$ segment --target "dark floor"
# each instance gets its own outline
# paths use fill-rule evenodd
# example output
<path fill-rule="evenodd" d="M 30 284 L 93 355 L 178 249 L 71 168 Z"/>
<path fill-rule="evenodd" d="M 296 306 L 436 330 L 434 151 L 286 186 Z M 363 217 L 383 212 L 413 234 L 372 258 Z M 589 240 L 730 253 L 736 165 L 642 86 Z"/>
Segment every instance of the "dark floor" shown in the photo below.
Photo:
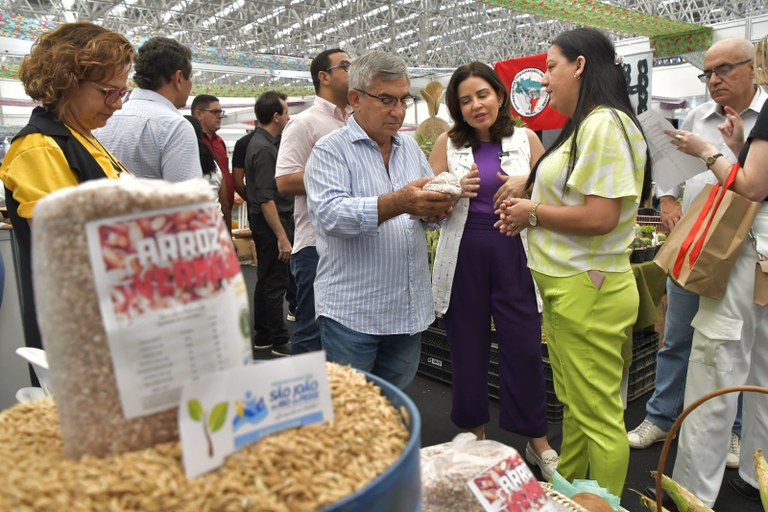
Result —
<path fill-rule="evenodd" d="M 429 446 L 450 441 L 461 430 L 454 426 L 450 419 L 451 399 L 450 386 L 422 375 L 417 375 L 412 384 L 405 391 L 415 403 L 422 416 L 422 431 L 421 436 L 422 446 Z M 621 505 L 630 512 L 639 512 L 647 510 L 640 505 L 633 489 L 642 492 L 645 487 L 652 486 L 654 482 L 649 475 L 649 471 L 657 468 L 662 446 L 661 442 L 645 450 L 632 450 L 630 456 L 630 465 Z M 739 475 L 737 470 L 727 469 L 719 497 L 713 509 L 718 512 L 762 512 L 761 503 L 746 500 L 734 492 L 727 482 Z M 513 447 L 520 453 L 524 453 L 527 438 L 501 430 L 498 426 L 498 402 L 491 400 L 491 422 L 486 427 L 486 437 Z M 625 416 L 625 422 L 629 430 L 633 428 L 645 419 L 645 403 L 650 397 L 650 392 L 629 403 Z M 553 447 L 559 450 L 561 442 L 561 425 L 557 423 L 549 423 L 549 439 Z M 243 266 L 243 271 L 252 299 L 252 292 L 256 279 L 255 266 Z M 666 464 L 665 474 L 671 474 L 675 453 L 674 442 Z M 257 358 L 272 358 L 266 353 L 257 354 Z M 288 327 L 291 332 L 294 325 L 289 322 Z"/>
<path fill-rule="evenodd" d="M 406 391 L 416 404 L 422 416 L 422 446 L 428 446 L 449 441 L 461 431 L 453 425 L 450 419 L 451 398 L 449 385 L 418 375 Z M 632 450 L 630 456 L 630 465 L 621 506 L 631 512 L 639 512 L 647 509 L 640 505 L 637 497 L 630 489 L 642 491 L 645 487 L 655 485 L 648 472 L 657 468 L 662 446 L 661 442 L 645 450 Z M 726 482 L 738 475 L 737 470 L 727 469 L 719 498 L 714 508 L 717 512 L 761 512 L 762 508 L 759 502 L 749 501 L 736 494 Z M 527 439 L 498 429 L 498 403 L 491 400 L 491 423 L 485 427 L 487 437 L 513 447 L 520 453 L 524 453 Z M 625 415 L 625 423 L 631 430 L 645 418 L 645 402 L 651 397 L 649 393 L 630 403 Z M 549 439 L 554 448 L 559 448 L 561 441 L 561 424 L 549 423 Z M 674 443 L 666 463 L 665 474 L 671 475 L 676 446 Z"/>

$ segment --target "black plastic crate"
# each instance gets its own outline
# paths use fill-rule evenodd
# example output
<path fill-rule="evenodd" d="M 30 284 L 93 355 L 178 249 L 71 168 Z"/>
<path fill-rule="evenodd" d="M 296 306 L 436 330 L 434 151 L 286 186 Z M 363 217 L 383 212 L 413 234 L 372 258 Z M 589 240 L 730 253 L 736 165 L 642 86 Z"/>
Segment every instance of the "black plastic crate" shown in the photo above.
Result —
<path fill-rule="evenodd" d="M 422 347 L 425 345 L 441 348 L 445 349 L 448 352 L 449 348 L 446 334 L 444 330 L 433 327 L 429 327 L 422 335 Z"/>
<path fill-rule="evenodd" d="M 654 367 L 654 371 L 646 374 L 641 378 L 629 382 L 627 396 L 627 400 L 631 402 L 639 398 L 651 390 L 655 387 L 655 365 Z"/>
<path fill-rule="evenodd" d="M 441 370 L 447 374 L 449 379 L 452 371 L 450 359 L 436 355 L 427 353 L 422 351 L 419 362 L 420 366 L 425 365 L 431 366 Z"/>
<path fill-rule="evenodd" d="M 629 372 L 627 400 L 632 401 L 642 396 L 654 388 L 655 384 L 656 368 L 656 358 L 658 350 L 659 340 L 659 336 L 657 332 L 650 330 L 638 331 L 633 333 L 633 357 Z"/>
<path fill-rule="evenodd" d="M 422 375 L 439 381 L 450 385 L 452 384 L 450 372 L 447 372 L 443 369 L 439 367 L 434 366 L 430 364 L 420 362 L 418 369 L 418 373 Z"/>
<path fill-rule="evenodd" d="M 658 348 L 659 340 L 659 334 L 655 331 L 634 331 L 633 334 L 633 350 L 637 349 L 644 348 L 650 345 L 654 345 Z"/>
<path fill-rule="evenodd" d="M 551 363 L 548 357 L 542 357 L 542 359 L 544 370 L 545 378 L 552 380 L 553 380 L 553 374 L 551 366 Z"/>
<path fill-rule="evenodd" d="M 649 376 L 655 376 L 656 372 L 656 362 L 655 360 L 643 367 L 636 368 L 630 372 L 628 381 L 630 385 L 634 383 L 639 381 L 643 381 Z"/>
<path fill-rule="evenodd" d="M 633 357 L 630 369 L 630 374 L 637 369 L 644 368 L 656 362 L 656 357 L 658 350 L 656 346 L 650 345 L 642 349 L 637 350 L 633 353 Z"/>
<path fill-rule="evenodd" d="M 546 406 L 547 412 L 547 421 L 551 423 L 558 423 L 562 422 L 563 418 L 563 413 L 564 407 L 562 403 L 552 404 L 548 402 Z"/>
<path fill-rule="evenodd" d="M 441 347 L 427 344 L 423 344 L 421 350 L 421 354 L 424 355 L 434 356 L 446 361 L 450 361 L 450 351 L 446 348 Z"/>

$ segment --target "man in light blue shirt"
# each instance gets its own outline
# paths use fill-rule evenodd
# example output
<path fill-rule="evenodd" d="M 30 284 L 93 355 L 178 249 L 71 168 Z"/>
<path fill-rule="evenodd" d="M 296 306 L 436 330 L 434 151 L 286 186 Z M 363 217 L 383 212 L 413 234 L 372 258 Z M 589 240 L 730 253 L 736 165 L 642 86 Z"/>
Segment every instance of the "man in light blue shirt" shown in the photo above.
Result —
<path fill-rule="evenodd" d="M 315 305 L 322 345 L 329 360 L 373 373 L 404 389 L 412 380 L 418 367 L 421 334 L 434 319 L 434 314 L 424 232 L 426 223 L 439 221 L 450 213 L 454 201 L 448 195 L 421 189 L 435 176 L 415 140 L 399 133 L 407 109 L 415 100 L 410 94 L 406 63 L 400 58 L 383 52 L 373 52 L 355 61 L 349 69 L 349 103 L 355 111 L 347 126 L 319 140 L 308 161 L 304 178 L 310 217 L 317 230 L 318 267 L 315 283 Z"/>
<path fill-rule="evenodd" d="M 192 126 L 177 109 L 186 104 L 192 86 L 191 75 L 192 70 L 190 50 L 174 40 L 162 37 L 154 37 L 143 44 L 138 51 L 133 78 L 139 88 L 132 91 L 120 110 L 108 120 L 106 126 L 94 132 L 99 141 L 106 147 L 136 176 L 178 182 L 202 176 L 197 137 Z"/>

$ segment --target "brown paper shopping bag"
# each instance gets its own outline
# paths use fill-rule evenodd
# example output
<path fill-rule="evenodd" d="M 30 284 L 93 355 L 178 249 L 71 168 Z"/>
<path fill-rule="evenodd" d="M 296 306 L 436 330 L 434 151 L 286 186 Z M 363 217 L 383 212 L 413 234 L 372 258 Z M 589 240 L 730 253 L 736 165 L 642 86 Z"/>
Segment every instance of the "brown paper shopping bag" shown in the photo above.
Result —
<path fill-rule="evenodd" d="M 697 197 L 670 234 L 653 260 L 680 286 L 699 295 L 716 299 L 722 298 L 727 285 L 729 276 L 761 204 L 749 200 L 729 189 L 735 180 L 740 165 L 734 164 L 724 185 L 707 185 Z"/>

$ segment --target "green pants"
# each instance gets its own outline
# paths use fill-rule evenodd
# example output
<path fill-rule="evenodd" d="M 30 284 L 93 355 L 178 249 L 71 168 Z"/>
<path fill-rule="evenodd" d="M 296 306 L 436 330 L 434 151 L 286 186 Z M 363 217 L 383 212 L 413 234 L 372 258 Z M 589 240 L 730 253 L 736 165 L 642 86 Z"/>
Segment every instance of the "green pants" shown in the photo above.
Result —
<path fill-rule="evenodd" d="M 624 360 L 621 353 L 637 317 L 639 298 L 633 273 L 629 271 L 622 273 L 598 273 L 594 280 L 604 279 L 598 288 L 587 272 L 568 277 L 551 277 L 533 271 L 543 299 L 543 329 L 546 335 L 556 394 L 564 405 L 563 422 L 563 438 L 558 472 L 570 481 L 589 476 L 617 496 L 622 495 L 629 459 L 629 446 L 623 417 L 624 413 L 620 390 Z"/>

